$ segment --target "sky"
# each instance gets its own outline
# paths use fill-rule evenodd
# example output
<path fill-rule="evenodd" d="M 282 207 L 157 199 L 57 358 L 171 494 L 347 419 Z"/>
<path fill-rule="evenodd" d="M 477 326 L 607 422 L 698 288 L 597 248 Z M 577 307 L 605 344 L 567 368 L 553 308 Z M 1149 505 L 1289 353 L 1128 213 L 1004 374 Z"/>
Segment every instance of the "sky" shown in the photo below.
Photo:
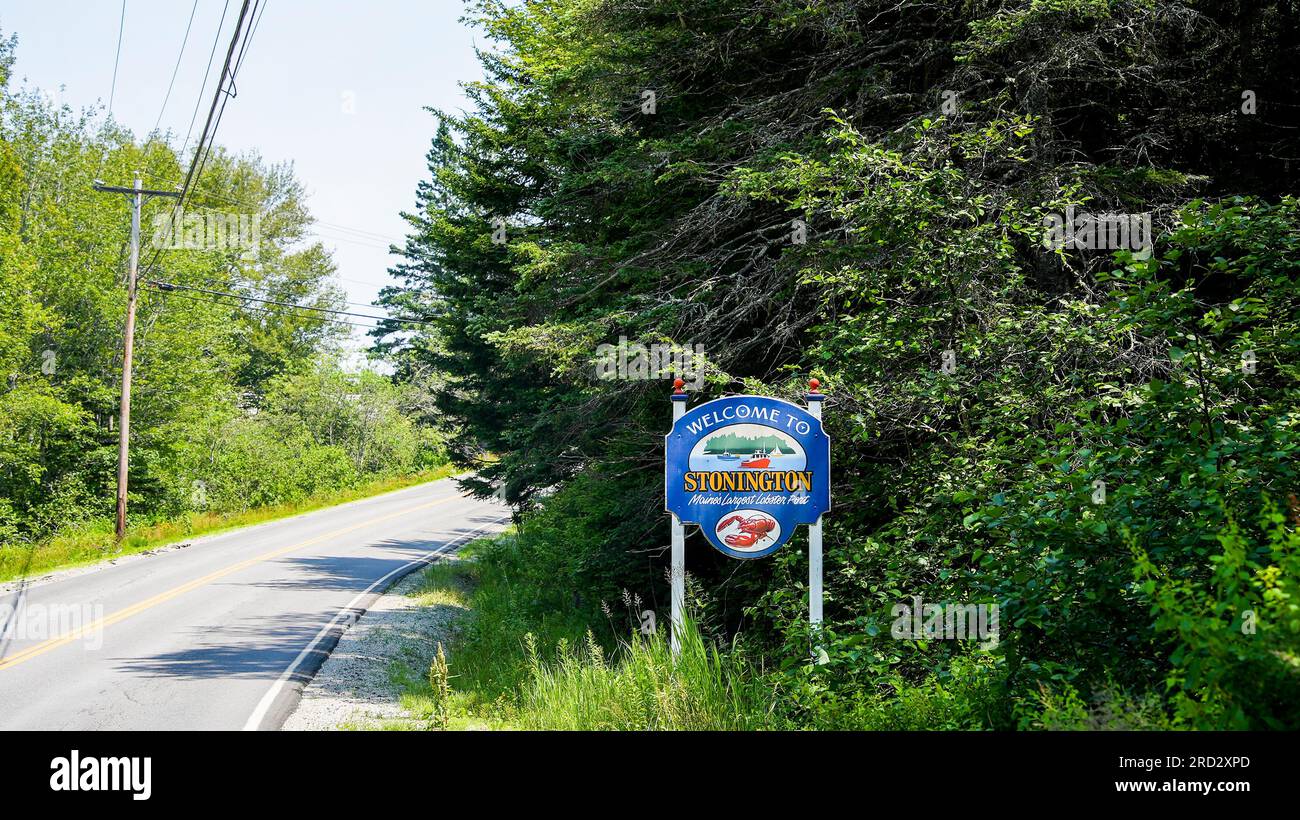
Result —
<path fill-rule="evenodd" d="M 331 250 L 349 302 L 368 304 L 389 280 L 386 270 L 397 261 L 386 249 L 406 234 L 400 211 L 413 209 L 415 185 L 427 175 L 425 159 L 435 124 L 425 105 L 458 113 L 469 105 L 459 83 L 482 77 L 473 47 L 485 44 L 482 34 L 461 23 L 463 0 L 370 0 L 366 2 L 267 0 L 237 81 L 237 96 L 227 104 L 216 142 L 237 153 L 255 149 L 267 163 L 291 161 L 307 192 L 317 238 Z M 18 34 L 18 46 L 11 87 L 36 87 L 76 109 L 111 102 L 113 119 L 142 138 L 160 121 L 183 139 L 191 120 L 224 9 L 225 19 L 192 139 L 198 138 L 242 0 L 202 0 L 125 0 L 103 0 L 0 0 L 0 32 Z M 364 345 L 363 330 L 353 328 L 354 346 Z M 182 55 L 182 45 L 192 10 L 193 20 Z M 111 184 L 130 185 L 130 180 L 105 180 Z M 167 97 L 174 67 L 175 85 Z"/>

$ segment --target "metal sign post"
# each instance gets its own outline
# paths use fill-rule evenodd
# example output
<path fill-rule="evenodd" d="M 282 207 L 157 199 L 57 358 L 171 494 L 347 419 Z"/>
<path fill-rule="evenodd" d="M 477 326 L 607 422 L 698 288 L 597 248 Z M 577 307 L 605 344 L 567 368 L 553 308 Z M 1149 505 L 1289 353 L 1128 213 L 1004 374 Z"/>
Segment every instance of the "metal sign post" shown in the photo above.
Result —
<path fill-rule="evenodd" d="M 676 514 L 672 514 L 671 553 L 670 579 L 671 583 L 671 604 L 670 647 L 674 656 L 680 652 L 680 637 L 683 626 L 685 561 L 684 524 Z M 679 378 L 674 380 L 674 392 L 671 397 L 674 425 L 684 415 L 688 398 L 683 389 L 684 381 Z"/>
<path fill-rule="evenodd" d="M 800 525 L 810 525 L 810 619 L 815 633 L 822 623 L 822 581 L 821 518 L 830 507 L 830 440 L 822 428 L 820 383 L 812 379 L 806 407 L 773 397 L 745 395 L 722 397 L 687 410 L 687 397 L 678 378 L 673 395 L 673 427 L 665 439 L 665 510 L 672 515 L 672 649 L 678 652 L 684 613 L 684 525 L 696 524 L 709 544 L 731 558 L 754 559 L 771 555 L 790 539 Z"/>
<path fill-rule="evenodd" d="M 813 644 L 814 662 L 821 662 L 822 647 L 820 641 L 820 632 L 823 619 L 823 560 L 822 537 L 822 518 L 820 515 L 816 522 L 809 526 L 809 615 Z M 825 397 L 819 392 L 820 382 L 816 379 L 811 379 L 809 385 L 809 392 L 806 398 L 809 413 L 820 421 L 822 417 L 822 402 Z"/>

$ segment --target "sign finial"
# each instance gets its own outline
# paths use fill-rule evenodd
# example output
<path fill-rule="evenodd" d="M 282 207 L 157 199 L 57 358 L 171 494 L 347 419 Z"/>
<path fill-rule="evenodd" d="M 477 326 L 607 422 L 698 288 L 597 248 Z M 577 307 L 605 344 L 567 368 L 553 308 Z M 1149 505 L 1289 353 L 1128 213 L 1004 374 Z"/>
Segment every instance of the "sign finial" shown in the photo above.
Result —
<path fill-rule="evenodd" d="M 814 403 L 824 401 L 826 397 L 820 391 L 821 382 L 816 378 L 811 378 L 809 382 L 809 392 L 805 395 L 805 400 L 810 403 Z"/>

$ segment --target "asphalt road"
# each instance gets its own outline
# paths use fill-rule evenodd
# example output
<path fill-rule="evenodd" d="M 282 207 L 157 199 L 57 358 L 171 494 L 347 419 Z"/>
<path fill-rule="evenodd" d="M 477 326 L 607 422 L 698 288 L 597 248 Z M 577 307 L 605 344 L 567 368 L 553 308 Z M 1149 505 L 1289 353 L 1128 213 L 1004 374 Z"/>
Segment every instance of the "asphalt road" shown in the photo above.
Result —
<path fill-rule="evenodd" d="M 462 497 L 451 478 L 356 502 L 194 541 L 187 547 L 124 560 L 0 591 L 0 729 L 89 730 L 202 730 L 278 728 L 296 704 L 300 692 L 344 630 L 380 592 L 406 572 L 455 549 L 480 532 L 501 529 L 508 511 L 494 503 Z"/>

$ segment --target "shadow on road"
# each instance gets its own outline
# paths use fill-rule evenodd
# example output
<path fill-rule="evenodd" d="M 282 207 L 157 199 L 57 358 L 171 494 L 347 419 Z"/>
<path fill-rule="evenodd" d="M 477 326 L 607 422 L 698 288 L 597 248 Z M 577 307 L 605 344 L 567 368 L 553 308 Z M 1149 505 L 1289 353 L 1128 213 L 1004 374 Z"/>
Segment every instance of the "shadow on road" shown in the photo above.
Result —
<path fill-rule="evenodd" d="M 389 553 L 387 557 L 321 556 L 279 558 L 275 563 L 291 568 L 281 577 L 257 582 L 229 582 L 233 585 L 285 590 L 302 589 L 323 590 L 327 589 L 350 590 L 359 593 L 376 580 L 420 556 L 434 550 L 439 550 L 499 520 L 491 516 L 474 516 L 466 519 L 467 526 L 444 531 L 437 539 L 385 539 L 374 542 L 369 548 Z"/>
<path fill-rule="evenodd" d="M 192 644 L 188 649 L 147 657 L 122 659 L 115 665 L 118 672 L 136 676 L 202 679 L 207 678 L 250 678 L 273 679 L 283 672 L 298 654 L 334 616 L 334 611 L 282 613 L 275 616 L 246 619 L 236 624 L 216 629 L 194 628 L 186 631 Z"/>
<path fill-rule="evenodd" d="M 294 612 L 244 618 L 228 626 L 198 627 L 187 630 L 190 646 L 184 650 L 152 656 L 119 660 L 117 670 L 128 675 L 198 679 L 211 678 L 252 678 L 273 679 L 279 676 L 326 625 L 339 613 L 336 608 L 310 612 Z M 280 559 L 277 563 L 293 566 L 283 578 L 252 583 L 233 581 L 224 584 L 234 588 L 252 586 L 282 590 L 316 591 L 341 590 L 359 593 L 390 572 L 405 565 L 417 556 L 442 548 L 499 520 L 496 516 L 484 515 L 468 517 L 465 527 L 444 531 L 438 539 L 386 539 L 373 543 L 373 549 L 389 551 L 388 557 L 309 557 Z M 328 654 L 334 642 L 325 640 L 312 651 L 320 657 L 306 659 L 294 677 L 305 683 Z"/>

